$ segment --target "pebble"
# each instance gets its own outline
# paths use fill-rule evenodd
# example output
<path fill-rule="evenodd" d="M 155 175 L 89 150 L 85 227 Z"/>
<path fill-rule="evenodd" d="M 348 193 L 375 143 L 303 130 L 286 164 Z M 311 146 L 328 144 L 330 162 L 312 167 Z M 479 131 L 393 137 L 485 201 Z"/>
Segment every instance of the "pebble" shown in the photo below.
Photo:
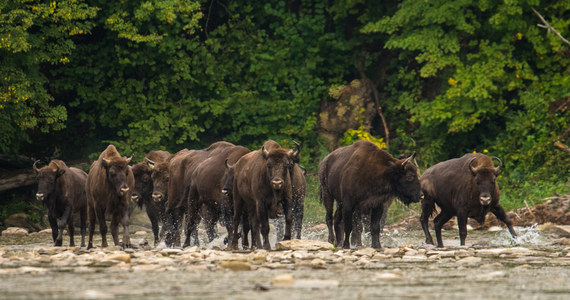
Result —
<path fill-rule="evenodd" d="M 122 252 L 118 252 L 120 253 L 113 253 L 106 256 L 103 260 L 104 262 L 107 261 L 116 261 L 128 263 L 131 261 L 131 257 L 129 254 Z"/>
<path fill-rule="evenodd" d="M 221 268 L 229 269 L 233 271 L 249 271 L 253 269 L 253 268 L 249 263 L 237 261 L 222 261 L 220 265 Z"/>

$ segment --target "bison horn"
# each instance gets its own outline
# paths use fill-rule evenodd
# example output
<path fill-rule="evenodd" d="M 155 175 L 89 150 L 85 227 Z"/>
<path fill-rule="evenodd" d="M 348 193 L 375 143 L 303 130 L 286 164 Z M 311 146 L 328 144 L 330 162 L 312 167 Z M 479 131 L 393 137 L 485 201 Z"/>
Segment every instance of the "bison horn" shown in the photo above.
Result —
<path fill-rule="evenodd" d="M 148 166 L 152 169 L 155 167 L 156 163 L 153 161 L 145 157 L 145 161 L 146 161 Z"/>
<path fill-rule="evenodd" d="M 291 157 L 295 160 L 296 163 L 299 162 L 300 158 L 301 146 L 297 141 L 293 140 L 293 142 L 296 146 L 296 150 L 295 151 L 292 155 Z"/>
<path fill-rule="evenodd" d="M 416 156 L 416 152 L 413 152 L 413 154 L 405 160 L 404 161 L 402 164 L 402 167 L 406 166 L 406 164 Z"/>
<path fill-rule="evenodd" d="M 36 160 L 33 165 L 33 169 L 37 174 L 39 171 L 38 167 L 37 169 L 37 164 L 39 161 L 40 160 Z"/>
<path fill-rule="evenodd" d="M 225 165 L 226 169 L 229 169 L 234 167 L 235 165 L 236 164 L 232 165 L 231 165 L 228 163 L 228 159 L 225 160 Z"/>
<path fill-rule="evenodd" d="M 473 163 L 476 158 L 477 157 L 473 157 L 469 162 L 469 167 L 470 171 L 474 174 L 476 173 L 477 169 L 473 167 Z"/>
<path fill-rule="evenodd" d="M 131 156 L 127 158 L 126 157 L 127 164 L 131 162 L 132 158 L 132 156 Z"/>
<path fill-rule="evenodd" d="M 498 170 L 500 170 L 503 164 L 502 163 L 502 162 L 498 157 L 494 156 L 491 158 L 497 160 L 499 164 L 496 168 Z"/>
<path fill-rule="evenodd" d="M 264 148 L 264 145 L 262 148 L 262 152 L 265 159 L 266 158 L 269 156 L 269 151 Z"/>

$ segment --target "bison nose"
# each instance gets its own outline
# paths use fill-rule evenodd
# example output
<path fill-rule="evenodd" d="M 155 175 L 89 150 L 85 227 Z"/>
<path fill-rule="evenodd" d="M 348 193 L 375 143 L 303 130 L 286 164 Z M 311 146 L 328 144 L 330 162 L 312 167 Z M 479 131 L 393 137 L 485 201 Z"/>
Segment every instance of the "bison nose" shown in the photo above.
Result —
<path fill-rule="evenodd" d="M 229 195 L 229 190 L 224 188 L 223 190 L 222 188 L 222 194 L 227 195 Z"/>
<path fill-rule="evenodd" d="M 278 190 L 280 190 L 281 189 L 283 185 L 283 181 L 279 179 L 275 180 L 272 180 L 272 185 L 273 189 Z"/>
<path fill-rule="evenodd" d="M 120 190 L 123 192 L 125 192 L 129 191 L 129 187 L 122 187 Z"/>
<path fill-rule="evenodd" d="M 490 204 L 491 202 L 491 198 L 492 197 L 484 195 L 486 196 L 481 196 L 480 199 L 480 203 L 485 206 Z"/>
<path fill-rule="evenodd" d="M 423 193 L 421 193 L 419 199 L 421 200 L 419 201 L 424 200 L 425 196 Z"/>
<path fill-rule="evenodd" d="M 36 199 L 39 201 L 43 201 L 44 199 L 44 194 L 42 193 L 37 193 L 36 195 Z"/>
<path fill-rule="evenodd" d="M 162 193 L 157 192 L 153 192 L 152 197 L 155 202 L 158 202 L 162 201 L 163 195 Z"/>
<path fill-rule="evenodd" d="M 136 203 L 136 201 L 137 203 L 139 199 L 139 195 L 138 194 L 134 194 L 131 196 L 131 200 Z"/>

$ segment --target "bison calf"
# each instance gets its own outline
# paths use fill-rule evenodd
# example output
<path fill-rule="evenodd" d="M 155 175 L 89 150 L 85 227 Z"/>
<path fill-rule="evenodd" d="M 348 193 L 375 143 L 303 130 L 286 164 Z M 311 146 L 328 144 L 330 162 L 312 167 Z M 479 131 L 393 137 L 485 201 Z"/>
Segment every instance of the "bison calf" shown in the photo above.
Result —
<path fill-rule="evenodd" d="M 68 229 L 70 238 L 70 246 L 74 246 L 74 235 L 73 212 L 80 212 L 81 236 L 81 247 L 85 247 L 86 219 L 86 213 L 87 209 L 86 202 L 85 185 L 87 174 L 83 171 L 77 168 L 69 167 L 61 160 L 52 160 L 48 165 L 38 169 L 35 161 L 33 168 L 37 175 L 38 183 L 38 190 L 36 194 L 37 200 L 44 203 L 48 210 L 48 216 L 53 238 L 54 246 L 62 246 L 62 237 L 65 226 L 68 225 Z M 59 219 L 59 227 L 57 221 Z"/>
<path fill-rule="evenodd" d="M 501 162 L 498 158 L 492 157 L 499 162 L 499 166 L 495 167 L 491 158 L 482 154 L 467 154 L 462 157 L 441 162 L 431 167 L 424 172 L 420 179 L 422 190 L 425 196 L 422 202 L 422 212 L 420 220 L 425 235 L 427 244 L 433 244 L 433 240 L 428 227 L 428 220 L 434 209 L 436 204 L 441 208 L 441 212 L 434 218 L 434 224 L 438 247 L 443 247 L 441 232 L 442 227 L 452 216 L 457 216 L 458 225 L 461 245 L 465 245 L 465 241 L 467 234 L 467 217 L 474 218 L 480 223 L 484 222 L 487 212 L 492 212 L 497 218 L 505 223 L 512 235 L 516 236 L 510 220 L 499 202 L 499 189 L 496 178 L 500 172 Z"/>

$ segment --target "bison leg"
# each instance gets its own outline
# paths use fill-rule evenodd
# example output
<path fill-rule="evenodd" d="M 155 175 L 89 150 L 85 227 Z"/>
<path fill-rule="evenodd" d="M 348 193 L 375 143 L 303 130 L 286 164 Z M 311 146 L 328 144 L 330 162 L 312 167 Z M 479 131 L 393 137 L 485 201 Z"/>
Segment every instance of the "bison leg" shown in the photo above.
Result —
<path fill-rule="evenodd" d="M 271 250 L 271 248 L 268 235 L 269 235 L 269 218 L 267 214 L 267 210 L 265 209 L 263 201 L 256 201 L 257 205 L 257 214 L 251 214 L 254 215 L 252 223 L 252 232 L 256 240 L 255 243 L 251 243 L 259 249 L 262 247 L 266 250 Z M 263 238 L 263 243 L 261 246 L 261 240 L 259 236 L 260 232 Z M 251 211 L 256 211 L 254 210 L 248 210 Z"/>
<path fill-rule="evenodd" d="M 243 249 L 245 249 L 249 248 L 249 240 L 248 235 L 251 231 L 251 227 L 249 222 L 249 218 L 247 214 L 248 213 L 243 213 L 242 220 L 242 245 Z M 238 225 L 239 224 L 234 225 L 237 227 Z M 253 242 L 253 236 L 252 238 L 252 244 Z"/>
<path fill-rule="evenodd" d="M 422 212 L 420 217 L 420 221 L 424 234 L 426 238 L 425 243 L 433 245 L 433 239 L 429 231 L 429 218 L 432 214 L 434 209 L 434 204 L 432 200 L 428 200 L 427 196 L 421 201 Z"/>
<path fill-rule="evenodd" d="M 157 211 L 158 207 L 156 205 L 152 207 L 148 205 L 147 203 L 146 208 L 147 215 L 151 223 L 151 226 L 154 238 L 154 246 L 156 246 L 160 240 L 159 235 L 159 212 Z"/>
<path fill-rule="evenodd" d="M 335 242 L 335 235 L 333 229 L 333 217 L 334 201 L 332 197 L 328 192 L 325 187 L 321 187 L 321 200 L 323 203 L 325 207 L 326 213 L 326 222 L 328 229 L 328 239 L 329 243 L 334 244 Z"/>
<path fill-rule="evenodd" d="M 336 246 L 340 248 L 343 244 L 344 238 L 344 231 L 343 216 L 342 209 L 343 211 L 343 206 L 337 202 L 337 207 L 334 216 L 334 234 L 336 239 L 337 240 L 332 242 L 335 243 L 336 241 Z"/>
<path fill-rule="evenodd" d="M 465 245 L 465 242 L 467 234 L 467 220 L 468 218 L 466 213 L 458 210 L 457 219 L 458 226 L 460 238 L 460 245 L 463 246 Z"/>
<path fill-rule="evenodd" d="M 362 247 L 362 233 L 363 229 L 362 218 L 361 214 L 359 210 L 355 210 L 353 214 L 353 230 L 351 238 L 351 244 L 355 246 L 356 247 Z"/>
<path fill-rule="evenodd" d="M 95 208 L 90 205 L 87 210 L 88 215 L 89 219 L 89 231 L 88 244 L 87 249 L 89 249 L 93 248 L 92 239 L 93 241 L 93 236 L 97 219 L 96 216 L 96 212 Z"/>
<path fill-rule="evenodd" d="M 441 210 L 440 214 L 437 215 L 434 219 L 434 225 L 438 246 L 436 247 L 442 248 L 444 247 L 441 235 L 441 231 L 442 227 L 445 223 L 451 219 L 452 215 L 448 215 L 444 210 Z"/>
<path fill-rule="evenodd" d="M 513 227 L 512 223 L 510 219 L 506 214 L 504 210 L 500 204 L 498 204 L 498 205 L 492 208 L 491 211 L 499 220 L 506 224 L 510 233 L 513 237 L 516 237 L 517 235 Z"/>
<path fill-rule="evenodd" d="M 70 244 L 69 242 L 70 247 L 74 247 L 75 246 L 74 241 L 74 230 L 75 228 L 73 220 L 73 215 L 74 214 L 70 213 L 67 223 L 69 234 L 70 240 Z"/>
<path fill-rule="evenodd" d="M 123 214 L 121 220 L 121 224 L 123 228 L 123 248 L 131 248 L 130 238 L 129 231 L 129 213 L 128 206 L 123 212 Z"/>
<path fill-rule="evenodd" d="M 49 223 L 52 230 L 52 240 L 54 244 L 54 246 L 57 246 L 58 230 L 58 226 L 57 219 L 54 215 L 50 213 L 48 216 Z"/>
<path fill-rule="evenodd" d="M 56 246 L 62 246 L 63 234 L 64 229 L 68 224 L 68 222 L 71 218 L 71 206 L 67 205 L 60 219 L 58 230 L 58 234 L 55 242 Z M 70 224 L 69 228 L 70 240 L 70 246 L 73 246 L 73 232 L 72 230 L 73 224 Z"/>
<path fill-rule="evenodd" d="M 378 207 L 372 208 L 370 216 L 371 226 L 371 247 L 377 249 L 381 248 L 380 239 L 380 223 L 383 213 L 384 208 L 383 205 L 379 205 Z"/>
<path fill-rule="evenodd" d="M 199 200 L 199 196 L 195 187 L 191 187 L 189 192 L 188 203 L 188 210 L 186 216 L 186 228 L 185 233 L 186 237 L 183 246 L 183 248 L 190 246 L 191 240 L 193 235 L 195 231 L 197 234 L 197 227 L 200 219 L 199 214 L 200 205 Z M 199 247 L 199 244 L 195 245 Z"/>
<path fill-rule="evenodd" d="M 301 239 L 302 224 L 304 216 L 304 210 L 303 203 L 299 200 L 295 202 L 294 212 L 293 210 L 294 224 L 295 238 L 297 239 Z"/>
<path fill-rule="evenodd" d="M 85 247 L 85 239 L 86 231 L 87 223 L 86 225 L 87 217 L 87 209 L 85 206 L 80 209 L 80 224 L 81 238 L 81 242 L 80 246 L 83 247 Z"/>
<path fill-rule="evenodd" d="M 242 199 L 238 196 L 235 189 L 234 190 L 234 212 L 232 225 L 233 227 L 233 234 L 229 232 L 228 231 L 228 236 L 232 235 L 230 239 L 229 248 L 235 250 L 239 249 L 238 248 L 239 234 L 239 228 L 240 220 L 243 216 L 243 203 Z"/>
<path fill-rule="evenodd" d="M 384 228 L 387 217 L 387 216 L 389 209 L 390 206 L 394 200 L 394 198 L 391 198 L 383 203 L 383 207 L 382 216 L 380 222 L 380 234 L 384 233 L 383 232 L 383 228 Z"/>
<path fill-rule="evenodd" d="M 276 233 L 276 240 L 278 241 L 282 241 L 284 238 L 284 217 L 281 217 L 276 219 L 275 218 L 274 222 Z"/>
<path fill-rule="evenodd" d="M 102 238 L 102 248 L 104 248 L 108 247 L 107 239 L 106 238 L 107 230 L 107 226 L 105 220 L 105 212 L 104 208 L 101 208 L 97 210 L 96 209 L 97 219 L 99 223 L 100 231 Z"/>
<path fill-rule="evenodd" d="M 348 205 L 344 205 L 342 212 L 343 216 L 344 230 L 344 235 L 343 248 L 346 249 L 350 249 L 350 236 L 352 229 L 352 224 L 353 226 L 352 219 L 353 211 L 351 207 Z"/>

